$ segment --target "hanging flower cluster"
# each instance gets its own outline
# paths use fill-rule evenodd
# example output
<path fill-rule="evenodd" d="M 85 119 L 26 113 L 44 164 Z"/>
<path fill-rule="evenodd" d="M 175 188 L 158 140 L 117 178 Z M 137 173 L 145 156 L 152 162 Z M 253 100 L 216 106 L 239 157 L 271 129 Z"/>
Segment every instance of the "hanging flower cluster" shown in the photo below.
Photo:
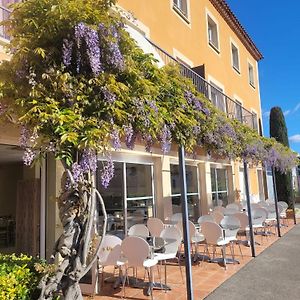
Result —
<path fill-rule="evenodd" d="M 12 40 L 13 54 L 11 61 L 3 63 L 0 68 L 1 116 L 12 114 L 16 116 L 22 126 L 20 144 L 24 149 L 24 163 L 29 166 L 43 153 L 50 152 L 65 162 L 73 176 L 74 182 L 78 185 L 89 172 L 95 172 L 98 166 L 97 155 L 103 155 L 107 158 L 99 169 L 102 186 L 107 187 L 114 174 L 114 165 L 109 152 L 122 149 L 122 144 L 129 149 L 134 149 L 136 143 L 144 143 L 146 151 L 152 152 L 154 146 L 160 145 L 162 155 L 168 154 L 173 144 L 183 145 L 188 153 L 196 153 L 199 147 L 204 148 L 210 153 L 231 159 L 241 158 L 252 164 L 262 163 L 284 172 L 298 163 L 296 155 L 273 140 L 263 138 L 244 125 L 229 119 L 201 94 L 197 92 L 191 81 L 181 76 L 179 69 L 175 66 L 169 65 L 159 69 L 156 65 L 153 57 L 142 52 L 124 29 L 121 19 L 106 12 L 102 14 L 95 14 L 92 19 L 86 19 L 84 14 L 77 12 L 72 22 L 57 18 L 51 19 L 56 30 L 50 34 L 48 28 L 43 28 L 52 12 L 48 12 L 38 27 L 32 27 L 32 35 L 26 34 L 30 27 L 12 26 L 17 36 Z M 47 31 L 47 40 L 55 40 L 60 49 L 53 51 L 52 44 L 43 43 Z M 20 38 L 27 35 L 28 41 Z"/>

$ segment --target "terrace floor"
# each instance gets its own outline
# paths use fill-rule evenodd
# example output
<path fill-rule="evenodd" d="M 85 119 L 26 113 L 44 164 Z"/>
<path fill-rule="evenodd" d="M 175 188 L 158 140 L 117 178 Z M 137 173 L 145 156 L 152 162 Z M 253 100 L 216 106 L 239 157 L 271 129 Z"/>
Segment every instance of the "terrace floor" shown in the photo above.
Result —
<path fill-rule="evenodd" d="M 236 257 L 240 262 L 240 264 L 228 264 L 226 271 L 223 266 L 216 263 L 203 262 L 193 265 L 192 270 L 194 300 L 204 299 L 207 296 L 225 281 L 242 268 L 252 259 L 250 247 L 242 246 L 243 258 L 240 255 L 239 249 L 235 245 L 235 253 Z M 175 262 L 167 265 L 167 281 L 172 290 L 167 292 L 159 290 L 154 290 L 153 294 L 153 298 L 157 300 L 182 300 L 186 299 L 185 271 L 184 266 L 182 269 L 184 278 L 182 279 L 178 265 Z M 85 299 L 105 300 L 118 299 L 123 299 L 123 292 L 121 288 L 113 289 L 112 283 L 105 283 L 103 285 L 99 294 L 93 297 L 86 297 Z M 254 238 L 261 245 L 256 245 L 256 255 L 258 255 L 278 240 L 277 234 L 266 237 L 258 235 Z M 125 299 L 135 300 L 136 299 L 151 299 L 146 294 L 145 290 L 126 286 L 125 291 Z M 288 219 L 289 227 L 281 227 L 281 234 L 283 235 L 293 228 L 294 224 L 292 219 Z M 113 269 L 107 268 L 104 273 L 105 278 L 111 276 Z M 159 281 L 159 278 L 157 268 L 155 268 L 154 274 L 155 281 Z M 145 270 L 141 269 L 138 272 L 138 278 L 143 278 Z M 164 282 L 164 267 L 162 270 L 162 282 Z M 228 252 L 227 257 L 229 257 L 229 249 Z M 199 250 L 202 251 L 203 247 Z M 220 255 L 218 251 L 217 255 Z"/>

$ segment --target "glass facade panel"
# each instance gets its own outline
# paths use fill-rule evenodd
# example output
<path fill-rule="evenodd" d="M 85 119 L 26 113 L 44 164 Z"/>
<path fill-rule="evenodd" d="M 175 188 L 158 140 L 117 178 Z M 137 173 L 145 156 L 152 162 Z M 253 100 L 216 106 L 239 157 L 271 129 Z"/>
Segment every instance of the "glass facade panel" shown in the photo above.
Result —
<path fill-rule="evenodd" d="M 211 180 L 212 194 L 213 206 L 216 206 L 221 205 L 226 206 L 228 202 L 228 197 L 227 176 L 227 169 L 211 168 Z"/>

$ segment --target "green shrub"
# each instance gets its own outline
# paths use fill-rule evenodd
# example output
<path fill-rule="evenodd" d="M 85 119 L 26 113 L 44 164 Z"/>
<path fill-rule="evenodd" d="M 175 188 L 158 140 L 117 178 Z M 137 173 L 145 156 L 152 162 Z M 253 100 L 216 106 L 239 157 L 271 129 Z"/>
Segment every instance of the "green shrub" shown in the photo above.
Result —
<path fill-rule="evenodd" d="M 44 261 L 40 259 L 28 256 L 22 254 L 18 256 L 14 254 L 10 255 L 6 255 L 0 254 L 0 300 L 33 300 L 38 298 L 39 294 L 38 288 L 38 284 L 41 278 L 45 272 L 52 272 L 54 267 L 53 265 L 49 265 Z"/>

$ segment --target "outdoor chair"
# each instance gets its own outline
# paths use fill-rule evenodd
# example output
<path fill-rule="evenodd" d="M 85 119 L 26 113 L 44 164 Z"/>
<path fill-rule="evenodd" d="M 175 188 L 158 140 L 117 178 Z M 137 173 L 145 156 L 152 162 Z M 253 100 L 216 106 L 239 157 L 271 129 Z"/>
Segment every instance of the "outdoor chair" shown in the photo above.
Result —
<path fill-rule="evenodd" d="M 147 221 L 147 226 L 149 231 L 151 235 L 151 236 L 155 237 L 159 237 L 164 228 L 164 224 L 163 223 L 160 219 L 156 218 L 149 218 Z"/>
<path fill-rule="evenodd" d="M 220 225 L 223 229 L 224 236 L 225 238 L 230 240 L 232 251 L 231 250 L 232 254 L 234 260 L 234 244 L 237 244 L 239 247 L 240 253 L 243 259 L 243 254 L 241 248 L 240 243 L 238 243 L 237 234 L 241 227 L 240 220 L 233 215 L 229 215 L 231 216 L 223 216 L 225 217 L 221 220 Z"/>
<path fill-rule="evenodd" d="M 231 203 L 227 205 L 226 208 L 228 209 L 232 209 L 238 211 L 242 210 L 241 209 L 240 205 L 237 203 Z"/>
<path fill-rule="evenodd" d="M 176 227 L 172 226 L 174 227 L 168 227 L 163 230 L 160 235 L 161 239 L 162 237 L 166 243 L 164 247 L 165 251 L 162 253 L 155 253 L 154 256 L 157 260 L 161 262 L 161 263 L 164 262 L 165 266 L 165 291 L 167 287 L 167 261 L 170 260 L 176 259 L 179 266 L 182 280 L 183 280 L 182 270 L 180 262 L 180 258 L 178 254 L 179 248 L 181 244 L 181 235 L 179 231 Z M 168 241 L 171 240 L 171 242 Z"/>
<path fill-rule="evenodd" d="M 212 215 L 203 215 L 199 217 L 197 221 L 197 222 L 200 226 L 200 228 L 202 223 L 207 221 L 214 222 L 215 222 L 215 221 Z"/>
<path fill-rule="evenodd" d="M 211 213 L 211 217 L 212 216 L 214 221 L 218 224 L 220 224 L 221 220 L 224 218 L 224 214 L 220 211 L 214 211 Z"/>
<path fill-rule="evenodd" d="M 143 224 L 136 224 L 131 227 L 130 227 L 128 232 L 128 236 L 133 236 L 148 237 L 149 235 L 149 231 L 147 227 Z"/>
<path fill-rule="evenodd" d="M 146 240 L 140 237 L 133 236 L 129 236 L 124 239 L 121 245 L 122 253 L 124 257 L 125 267 L 125 277 L 123 281 L 123 285 L 124 297 L 125 299 L 125 286 L 126 280 L 129 281 L 128 276 L 128 269 L 131 268 L 136 269 L 140 267 L 144 268 L 147 272 L 149 281 L 149 287 L 150 291 L 151 299 L 153 299 L 153 286 L 154 280 L 153 273 L 152 269 L 158 262 L 153 253 L 151 255 L 150 247 Z"/>
<path fill-rule="evenodd" d="M 259 234 L 262 236 L 264 235 L 265 227 L 264 223 L 267 217 L 267 213 L 266 209 L 259 207 L 261 208 L 256 208 L 252 210 L 252 224 L 255 234 Z M 261 229 L 261 231 L 257 231 L 260 229 Z M 262 239 L 261 240 L 262 242 Z"/>
<path fill-rule="evenodd" d="M 286 212 L 288 208 L 288 204 L 286 202 L 282 201 L 278 201 L 278 205 L 282 205 L 280 206 L 283 208 L 280 214 L 280 220 L 281 218 L 283 223 L 280 225 L 288 227 L 288 221 L 287 217 Z"/>
<path fill-rule="evenodd" d="M 176 213 L 171 216 L 171 221 L 173 221 L 178 222 L 182 220 L 182 213 Z"/>
<path fill-rule="evenodd" d="M 100 250 L 98 256 L 98 270 L 102 269 L 101 270 L 102 276 L 102 285 L 104 281 L 104 268 L 107 266 L 115 266 L 113 275 L 114 276 L 115 271 L 117 268 L 115 267 L 119 267 L 118 261 L 120 260 L 121 254 L 121 248 L 122 240 L 116 236 L 110 235 L 106 235 L 103 239 Z M 120 272 L 120 268 L 119 269 L 119 276 L 121 276 Z"/>
<path fill-rule="evenodd" d="M 241 243 L 247 246 L 249 245 L 249 221 L 248 217 L 245 213 L 239 212 L 238 212 L 232 216 L 236 217 L 239 220 L 240 224 L 240 228 L 237 235 L 239 238 L 239 235 L 245 234 L 245 236 L 246 240 L 238 240 L 238 243 Z"/>
<path fill-rule="evenodd" d="M 231 208 L 225 208 L 224 212 L 223 213 L 224 216 L 232 215 L 236 213 L 238 210 Z"/>
<path fill-rule="evenodd" d="M 201 231 L 205 238 L 206 244 L 206 249 L 208 254 L 208 248 L 209 246 L 213 247 L 213 259 L 209 260 L 212 262 L 216 259 L 215 258 L 216 247 L 220 247 L 222 252 L 222 259 L 224 266 L 225 270 L 227 268 L 226 265 L 226 246 L 230 244 L 230 240 L 226 238 L 223 237 L 223 231 L 221 227 L 218 224 L 210 222 L 203 222 L 201 226 Z"/>

